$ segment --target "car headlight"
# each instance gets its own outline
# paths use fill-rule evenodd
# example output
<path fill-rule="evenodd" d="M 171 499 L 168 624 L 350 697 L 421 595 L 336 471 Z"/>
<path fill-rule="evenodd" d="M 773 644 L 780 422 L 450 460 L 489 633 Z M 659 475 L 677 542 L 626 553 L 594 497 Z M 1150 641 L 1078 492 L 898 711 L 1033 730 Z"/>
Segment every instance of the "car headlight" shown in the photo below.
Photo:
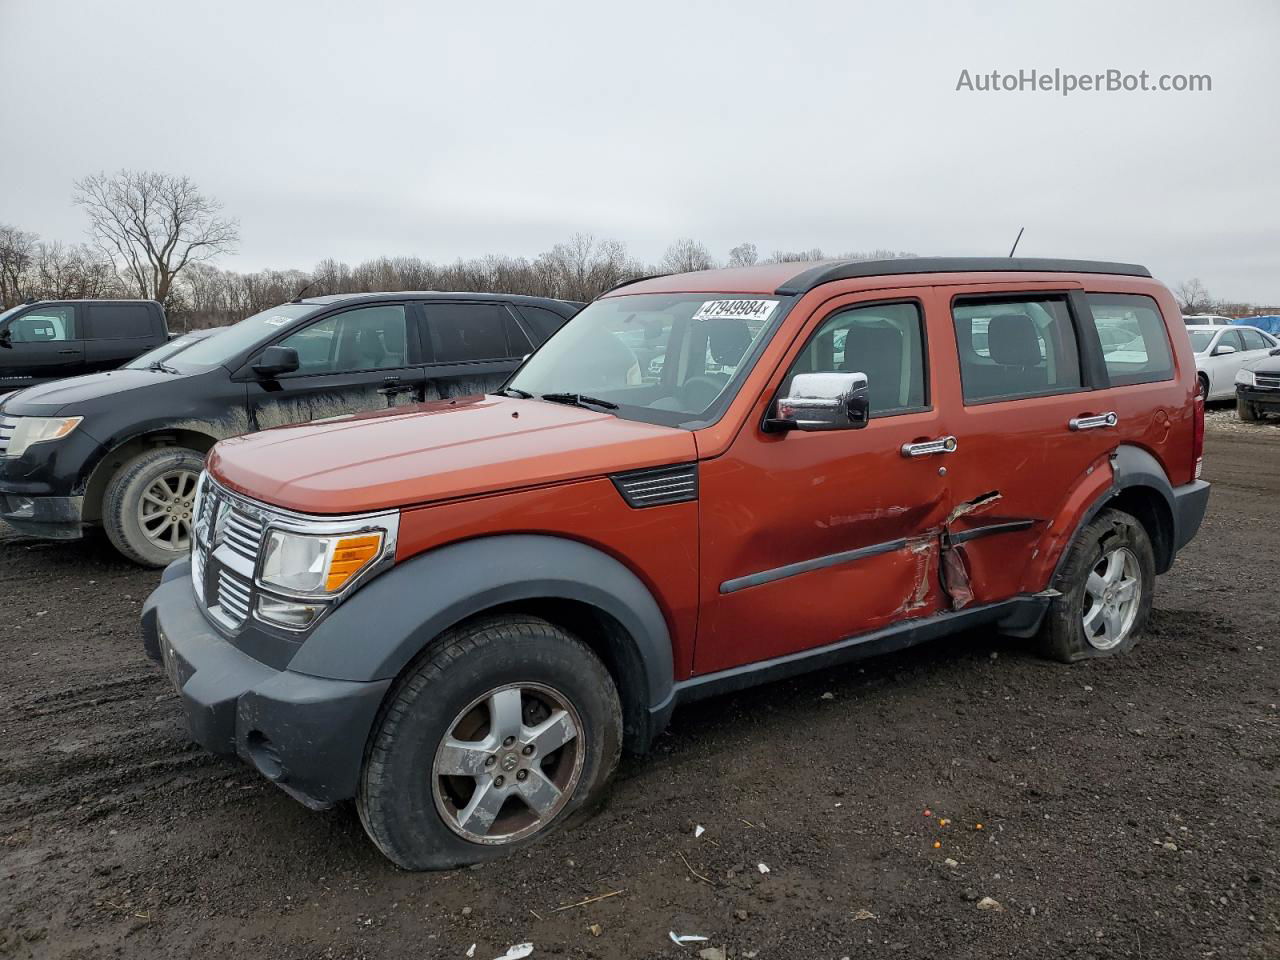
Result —
<path fill-rule="evenodd" d="M 388 531 L 384 529 L 369 529 L 349 533 L 317 535 L 273 528 L 267 533 L 259 577 L 260 584 L 269 589 L 277 589 L 296 597 L 323 599 L 339 593 L 386 554 Z"/>
<path fill-rule="evenodd" d="M 82 417 L 59 418 L 37 417 L 18 417 L 14 431 L 10 438 L 5 454 L 10 457 L 21 457 L 32 444 L 60 439 L 70 434 L 82 421 Z"/>
<path fill-rule="evenodd" d="M 1248 386 L 1256 386 L 1256 380 L 1255 375 L 1252 370 L 1242 369 L 1236 374 L 1235 383 Z"/>

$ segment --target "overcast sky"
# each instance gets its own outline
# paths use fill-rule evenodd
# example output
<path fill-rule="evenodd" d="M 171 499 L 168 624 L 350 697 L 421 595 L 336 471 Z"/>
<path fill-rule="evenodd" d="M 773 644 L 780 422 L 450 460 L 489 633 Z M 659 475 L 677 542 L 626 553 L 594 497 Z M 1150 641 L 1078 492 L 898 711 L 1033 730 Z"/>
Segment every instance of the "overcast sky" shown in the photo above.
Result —
<path fill-rule="evenodd" d="M 1145 263 L 1168 285 L 1198 275 L 1213 295 L 1280 304 L 1280 4 L 1273 0 L 1205 2 L 755 2 L 450 2 L 231 0 L 200 4 L 157 0 L 0 0 L 0 220 L 66 242 L 84 239 L 84 217 L 71 203 L 72 181 L 85 173 L 126 167 L 188 174 L 242 223 L 240 251 L 219 263 L 243 270 L 405 254 L 440 260 L 497 252 L 530 257 L 578 230 L 624 240 L 634 256 L 653 263 L 675 237 L 693 236 L 722 258 L 742 240 L 768 251 L 819 246 L 830 252 L 886 247 L 928 254 L 1004 255 L 1024 224 L 1020 254 L 1117 259 Z M 1210 74 L 1211 93 L 957 92 L 961 73 L 1040 71 Z"/>

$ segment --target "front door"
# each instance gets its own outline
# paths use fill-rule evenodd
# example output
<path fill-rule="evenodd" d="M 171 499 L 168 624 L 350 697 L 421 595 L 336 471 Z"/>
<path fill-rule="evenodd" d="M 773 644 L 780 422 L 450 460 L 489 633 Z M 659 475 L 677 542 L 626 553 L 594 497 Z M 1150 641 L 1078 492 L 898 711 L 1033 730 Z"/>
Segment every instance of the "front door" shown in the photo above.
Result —
<path fill-rule="evenodd" d="M 417 360 L 417 336 L 405 304 L 380 304 L 351 308 L 319 319 L 289 334 L 274 344 L 298 351 L 300 369 L 273 379 L 254 380 L 249 383 L 248 401 L 251 430 L 307 422 L 416 402 L 423 398 L 423 368 Z"/>
<path fill-rule="evenodd" d="M 84 343 L 80 335 L 76 306 L 69 304 L 39 305 L 11 319 L 0 333 L 0 388 L 17 388 L 83 373 Z"/>
<path fill-rule="evenodd" d="M 939 532 L 950 508 L 945 453 L 906 455 L 904 448 L 945 438 L 929 372 L 943 360 L 931 355 L 940 331 L 926 329 L 924 310 L 915 290 L 838 297 L 818 309 L 775 374 L 756 411 L 723 456 L 700 463 L 701 610 L 694 672 L 704 674 L 825 645 L 906 619 L 928 616 L 944 607 L 939 580 Z M 766 433 L 762 415 L 777 396 L 784 395 L 794 374 L 828 371 L 865 373 L 868 383 L 872 417 L 864 428 L 822 432 Z"/>

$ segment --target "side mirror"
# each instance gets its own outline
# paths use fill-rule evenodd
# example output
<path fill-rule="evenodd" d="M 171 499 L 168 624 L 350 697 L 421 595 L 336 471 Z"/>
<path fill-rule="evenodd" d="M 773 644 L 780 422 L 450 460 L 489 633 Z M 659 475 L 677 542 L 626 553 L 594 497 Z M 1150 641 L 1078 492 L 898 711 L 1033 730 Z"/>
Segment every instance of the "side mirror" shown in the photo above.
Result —
<path fill-rule="evenodd" d="M 266 348 L 252 368 L 255 374 L 264 378 L 272 378 L 281 374 L 293 372 L 299 369 L 300 363 L 297 351 L 291 348 L 275 345 Z"/>
<path fill-rule="evenodd" d="M 1280 347 L 1274 347 L 1269 352 L 1269 356 L 1276 357 L 1280 356 Z"/>
<path fill-rule="evenodd" d="M 9 328 L 7 326 L 0 330 L 0 347 L 12 349 L 12 336 Z"/>
<path fill-rule="evenodd" d="M 1219 356 L 1233 354 L 1237 352 L 1236 348 L 1232 346 L 1224 344 L 1221 344 L 1214 349 L 1212 355 Z"/>
<path fill-rule="evenodd" d="M 799 430 L 804 431 L 820 431 L 864 428 L 870 419 L 867 375 L 863 373 L 833 373 L 797 374 L 793 379 L 788 396 L 777 400 L 773 417 L 766 421 L 766 428 L 775 431 Z"/>

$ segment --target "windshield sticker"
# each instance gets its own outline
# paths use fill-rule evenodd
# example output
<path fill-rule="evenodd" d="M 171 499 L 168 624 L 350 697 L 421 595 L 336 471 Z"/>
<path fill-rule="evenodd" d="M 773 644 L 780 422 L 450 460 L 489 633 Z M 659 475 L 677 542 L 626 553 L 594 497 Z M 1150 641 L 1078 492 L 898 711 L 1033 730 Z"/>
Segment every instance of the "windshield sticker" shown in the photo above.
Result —
<path fill-rule="evenodd" d="M 762 321 L 767 320 L 779 302 L 775 300 L 762 300 L 733 299 L 708 301 L 702 304 L 691 318 L 696 321 L 703 321 L 726 318 Z"/>
<path fill-rule="evenodd" d="M 292 322 L 296 318 L 280 315 L 264 318 L 263 324 L 279 328 Z"/>

